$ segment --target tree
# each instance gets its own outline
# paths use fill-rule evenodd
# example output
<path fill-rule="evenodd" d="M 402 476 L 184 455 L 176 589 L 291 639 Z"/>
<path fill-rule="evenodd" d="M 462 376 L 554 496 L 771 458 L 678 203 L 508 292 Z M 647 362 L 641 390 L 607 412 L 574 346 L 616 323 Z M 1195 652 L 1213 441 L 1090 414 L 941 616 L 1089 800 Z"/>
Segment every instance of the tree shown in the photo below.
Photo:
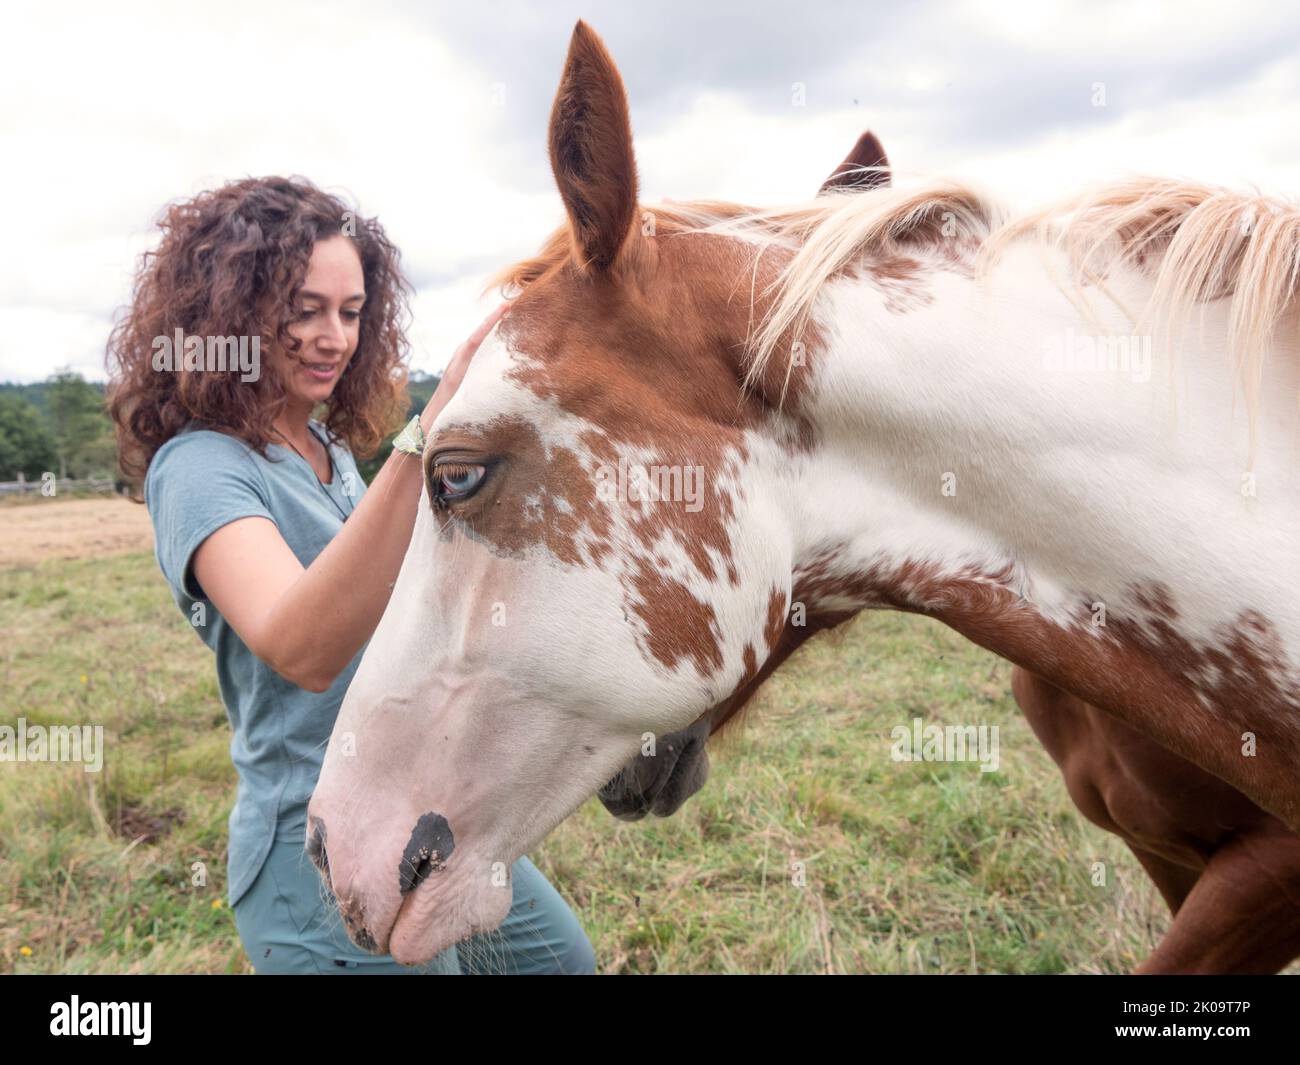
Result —
<path fill-rule="evenodd" d="M 54 470 L 57 459 L 53 441 L 41 418 L 39 411 L 31 404 L 15 395 L 3 394 L 0 398 L 0 480 L 16 479 L 20 472 L 28 480 L 38 480 L 41 473 Z"/>
<path fill-rule="evenodd" d="M 47 382 L 47 397 L 50 429 L 59 463 L 59 477 L 79 477 L 95 474 L 109 474 L 113 472 L 112 463 L 102 470 L 105 433 L 111 433 L 111 425 L 106 413 L 102 394 L 94 385 L 85 381 L 79 373 L 66 369 L 54 374 Z"/>

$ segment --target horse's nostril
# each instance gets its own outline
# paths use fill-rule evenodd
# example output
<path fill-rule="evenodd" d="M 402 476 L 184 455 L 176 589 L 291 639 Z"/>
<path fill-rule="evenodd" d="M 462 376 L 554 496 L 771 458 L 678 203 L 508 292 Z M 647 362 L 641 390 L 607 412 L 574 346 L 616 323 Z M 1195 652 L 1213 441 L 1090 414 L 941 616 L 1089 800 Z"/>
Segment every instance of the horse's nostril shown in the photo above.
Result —
<path fill-rule="evenodd" d="M 454 850 L 454 838 L 449 823 L 442 815 L 430 812 L 420 818 L 405 849 L 399 867 L 399 892 L 403 897 L 413 890 L 431 873 L 443 868 Z"/>
<path fill-rule="evenodd" d="M 326 840 L 326 830 L 322 818 L 312 816 L 309 820 L 309 830 L 306 845 L 306 850 L 310 858 L 322 873 L 328 875 L 329 871 L 328 859 L 325 848 Z"/>

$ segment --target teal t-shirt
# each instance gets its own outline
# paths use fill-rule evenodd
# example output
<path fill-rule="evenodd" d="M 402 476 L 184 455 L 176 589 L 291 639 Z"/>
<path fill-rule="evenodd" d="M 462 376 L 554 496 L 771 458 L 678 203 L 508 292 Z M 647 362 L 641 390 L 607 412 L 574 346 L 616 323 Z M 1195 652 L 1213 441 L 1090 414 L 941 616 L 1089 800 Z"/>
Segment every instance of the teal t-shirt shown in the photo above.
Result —
<path fill-rule="evenodd" d="M 220 691 L 233 732 L 230 749 L 239 779 L 236 801 L 229 818 L 228 898 L 232 908 L 255 880 L 275 839 L 305 839 L 306 809 L 340 705 L 360 659 L 360 652 L 325 693 L 312 693 L 289 682 L 256 657 L 206 597 L 191 571 L 194 553 L 208 536 L 231 521 L 253 516 L 270 519 L 304 567 L 309 566 L 340 529 L 366 489 L 349 450 L 336 443 L 329 446 L 335 472 L 331 483 L 323 486 L 308 462 L 286 446 L 268 445 L 265 459 L 241 440 L 219 432 L 189 428 L 162 446 L 149 465 L 143 494 L 154 526 L 156 559 L 184 616 L 215 654 Z M 324 442 L 324 427 L 313 420 L 312 428 Z"/>

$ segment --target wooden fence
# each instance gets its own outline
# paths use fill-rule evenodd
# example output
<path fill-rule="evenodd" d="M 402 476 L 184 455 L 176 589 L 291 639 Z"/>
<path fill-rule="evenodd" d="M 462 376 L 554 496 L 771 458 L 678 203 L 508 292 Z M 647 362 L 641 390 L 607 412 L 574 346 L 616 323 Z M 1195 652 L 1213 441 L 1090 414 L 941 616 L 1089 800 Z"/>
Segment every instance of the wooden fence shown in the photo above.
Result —
<path fill-rule="evenodd" d="M 110 494 L 125 488 L 111 477 L 77 479 L 52 477 L 46 480 L 28 480 L 21 478 L 15 481 L 0 482 L 0 496 L 15 495 L 43 494 L 57 498 L 64 495 L 85 494 L 89 493 Z"/>

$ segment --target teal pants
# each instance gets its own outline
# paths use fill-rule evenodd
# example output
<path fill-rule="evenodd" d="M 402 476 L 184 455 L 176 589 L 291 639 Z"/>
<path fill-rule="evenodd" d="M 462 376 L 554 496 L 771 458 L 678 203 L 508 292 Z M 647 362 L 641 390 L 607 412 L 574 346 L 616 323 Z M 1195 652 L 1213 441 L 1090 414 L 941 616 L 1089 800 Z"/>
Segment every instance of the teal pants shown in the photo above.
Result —
<path fill-rule="evenodd" d="M 558 893 L 525 856 L 512 867 L 513 906 L 498 931 L 471 937 L 420 966 L 403 966 L 387 955 L 369 954 L 352 943 L 315 867 L 309 860 L 300 841 L 276 839 L 256 881 L 233 908 L 240 938 L 257 974 L 438 974 L 442 975 L 559 974 L 594 974 L 594 952 L 576 917 Z"/>

